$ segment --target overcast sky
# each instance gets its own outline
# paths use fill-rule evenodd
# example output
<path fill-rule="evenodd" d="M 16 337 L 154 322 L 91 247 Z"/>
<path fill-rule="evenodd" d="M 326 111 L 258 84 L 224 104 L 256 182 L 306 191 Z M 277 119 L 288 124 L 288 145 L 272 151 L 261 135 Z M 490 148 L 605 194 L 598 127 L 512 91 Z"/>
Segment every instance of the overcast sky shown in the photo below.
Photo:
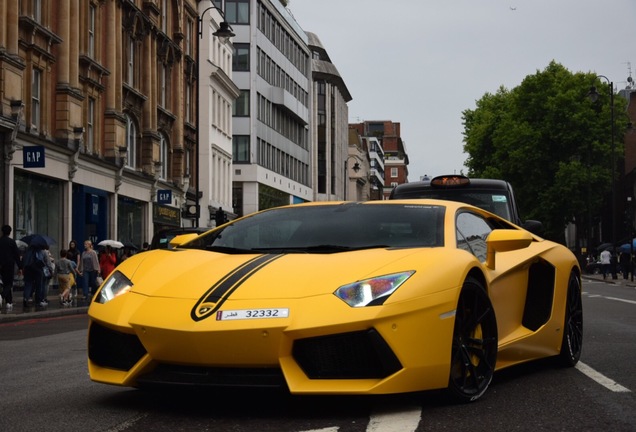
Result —
<path fill-rule="evenodd" d="M 425 174 L 431 176 L 464 171 L 462 111 L 475 108 L 475 102 L 486 93 L 494 93 L 502 85 L 509 89 L 518 86 L 525 77 L 545 69 L 553 59 L 572 72 L 593 72 L 607 77 L 620 89 L 626 87 L 631 65 L 632 74 L 636 79 L 636 0 L 630 0 L 374 0 L 290 0 L 288 8 L 302 28 L 317 35 L 343 78 L 353 98 L 349 105 L 349 121 L 389 120 L 401 123 L 401 132 L 410 159 L 409 180 L 414 181 Z"/>

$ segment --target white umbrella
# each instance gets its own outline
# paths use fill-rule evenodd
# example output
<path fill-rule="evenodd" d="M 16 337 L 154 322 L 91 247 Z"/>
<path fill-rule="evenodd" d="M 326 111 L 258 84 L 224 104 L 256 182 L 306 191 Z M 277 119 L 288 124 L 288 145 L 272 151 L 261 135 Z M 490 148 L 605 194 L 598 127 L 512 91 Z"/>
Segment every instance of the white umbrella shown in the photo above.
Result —
<path fill-rule="evenodd" d="M 21 240 L 16 240 L 16 244 L 19 249 L 21 250 L 25 250 L 28 248 L 28 244 L 25 242 Z"/>
<path fill-rule="evenodd" d="M 98 246 L 109 246 L 113 248 L 122 248 L 124 247 L 123 243 L 120 242 L 115 240 L 104 240 L 100 242 L 99 241 Z"/>

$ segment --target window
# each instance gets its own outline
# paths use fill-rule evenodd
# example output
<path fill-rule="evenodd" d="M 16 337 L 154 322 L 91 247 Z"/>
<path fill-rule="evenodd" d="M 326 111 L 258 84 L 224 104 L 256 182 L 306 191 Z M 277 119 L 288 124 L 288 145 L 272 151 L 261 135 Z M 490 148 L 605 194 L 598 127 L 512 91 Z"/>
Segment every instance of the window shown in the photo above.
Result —
<path fill-rule="evenodd" d="M 390 171 L 391 178 L 397 178 L 398 176 L 398 168 L 396 167 L 392 167 Z"/>
<path fill-rule="evenodd" d="M 457 215 L 456 223 L 457 237 L 457 247 L 471 253 L 477 257 L 481 262 L 485 262 L 487 257 L 486 239 L 492 230 L 489 224 L 481 217 L 475 214 L 467 212 L 462 212 Z"/>
<path fill-rule="evenodd" d="M 159 178 L 163 180 L 168 180 L 168 167 L 169 163 L 168 158 L 168 143 L 165 135 L 162 132 L 160 135 L 160 157 L 159 161 L 161 165 L 159 169 Z"/>
<path fill-rule="evenodd" d="M 137 147 L 136 143 L 137 139 L 137 133 L 136 126 L 132 118 L 126 113 L 126 138 L 127 156 L 127 160 L 126 164 L 128 167 L 135 168 L 136 166 L 136 158 L 137 156 L 136 151 Z"/>
<path fill-rule="evenodd" d="M 162 32 L 167 34 L 168 32 L 168 0 L 162 0 L 161 5 L 161 28 Z"/>
<path fill-rule="evenodd" d="M 193 123 L 192 120 L 193 117 L 192 112 L 192 101 L 193 87 L 192 83 L 188 81 L 186 84 L 185 101 L 185 121 L 188 123 Z"/>
<path fill-rule="evenodd" d="M 42 0 L 33 0 L 32 5 L 33 9 L 32 14 L 32 18 L 38 23 L 42 24 Z"/>
<path fill-rule="evenodd" d="M 94 131 L 95 109 L 95 99 L 89 97 L 88 101 L 87 118 L 87 127 L 85 139 L 85 151 L 88 153 L 94 153 Z"/>
<path fill-rule="evenodd" d="M 233 110 L 233 116 L 242 117 L 249 117 L 250 99 L 250 90 L 241 90 L 239 97 L 234 101 Z"/>
<path fill-rule="evenodd" d="M 135 46 L 135 41 L 133 37 L 129 35 L 128 51 L 127 68 L 126 79 L 126 83 L 130 85 L 130 86 L 134 86 L 134 68 Z"/>
<path fill-rule="evenodd" d="M 186 25 L 185 46 L 185 52 L 187 56 L 193 57 L 193 43 L 194 27 L 194 23 L 192 19 L 188 17 Z"/>
<path fill-rule="evenodd" d="M 31 100 L 31 124 L 32 128 L 36 131 L 40 130 L 41 114 L 41 85 L 42 75 L 41 71 L 37 69 L 33 69 L 32 72 Z"/>
<path fill-rule="evenodd" d="M 159 87 L 160 85 L 159 94 L 159 105 L 165 108 L 167 107 L 168 101 L 169 69 L 167 65 L 161 62 L 160 66 Z"/>
<path fill-rule="evenodd" d="M 96 7 L 92 4 L 89 6 L 88 39 L 87 53 L 90 58 L 95 58 L 95 35 L 96 31 L 95 27 L 96 19 Z"/>
<path fill-rule="evenodd" d="M 225 0 L 225 16 L 229 24 L 249 24 L 249 0 Z"/>
<path fill-rule="evenodd" d="M 244 163 L 250 163 L 250 135 L 233 135 L 233 162 Z"/>
<path fill-rule="evenodd" d="M 232 71 L 250 71 L 250 44 L 245 44 L 235 43 L 234 46 L 234 51 L 232 67 Z"/>

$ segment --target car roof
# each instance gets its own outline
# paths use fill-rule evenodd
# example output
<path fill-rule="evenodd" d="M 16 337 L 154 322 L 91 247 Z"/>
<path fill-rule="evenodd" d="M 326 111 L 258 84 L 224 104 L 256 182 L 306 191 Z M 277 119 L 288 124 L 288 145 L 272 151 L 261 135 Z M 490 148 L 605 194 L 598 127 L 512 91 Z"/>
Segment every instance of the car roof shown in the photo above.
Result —
<path fill-rule="evenodd" d="M 459 186 L 456 185 L 447 187 L 443 186 L 436 187 L 431 185 L 431 180 L 426 180 L 400 184 L 394 188 L 392 195 L 396 195 L 398 193 L 403 193 L 407 194 L 410 192 L 414 192 L 423 189 L 434 189 L 455 188 L 484 189 L 509 191 L 510 187 L 509 183 L 503 180 L 495 179 L 490 179 L 470 178 L 470 183 L 465 185 Z"/>
<path fill-rule="evenodd" d="M 170 228 L 162 229 L 154 233 L 150 246 L 150 249 L 164 248 L 168 247 L 168 244 L 170 240 L 178 235 L 193 233 L 201 234 L 211 229 L 207 227 L 176 227 L 174 228 Z"/>

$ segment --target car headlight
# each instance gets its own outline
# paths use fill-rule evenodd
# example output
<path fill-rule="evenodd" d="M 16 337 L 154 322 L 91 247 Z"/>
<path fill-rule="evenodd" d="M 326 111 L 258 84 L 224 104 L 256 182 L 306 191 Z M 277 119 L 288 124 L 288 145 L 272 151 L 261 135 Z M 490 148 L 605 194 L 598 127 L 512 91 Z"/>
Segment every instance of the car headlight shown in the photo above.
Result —
<path fill-rule="evenodd" d="M 333 294 L 352 307 L 362 307 L 382 304 L 390 295 L 415 273 L 415 271 L 404 272 L 381 276 L 356 282 L 339 287 Z"/>
<path fill-rule="evenodd" d="M 115 271 L 107 278 L 99 292 L 95 301 L 102 304 L 108 302 L 114 298 L 130 291 L 133 285 L 131 281 L 119 271 Z"/>

